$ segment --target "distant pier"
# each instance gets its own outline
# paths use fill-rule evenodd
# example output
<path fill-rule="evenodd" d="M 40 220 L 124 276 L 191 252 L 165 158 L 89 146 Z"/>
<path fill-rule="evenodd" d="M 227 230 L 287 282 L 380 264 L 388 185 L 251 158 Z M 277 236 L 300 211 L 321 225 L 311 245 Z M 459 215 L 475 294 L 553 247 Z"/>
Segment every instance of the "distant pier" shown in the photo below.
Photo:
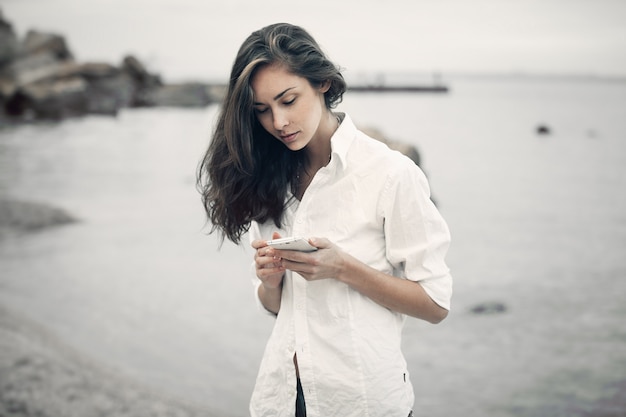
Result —
<path fill-rule="evenodd" d="M 449 88 L 444 85 L 353 85 L 348 87 L 348 91 L 361 92 L 377 92 L 383 93 L 392 92 L 421 93 L 419 92 L 434 93 L 445 93 L 449 92 Z"/>

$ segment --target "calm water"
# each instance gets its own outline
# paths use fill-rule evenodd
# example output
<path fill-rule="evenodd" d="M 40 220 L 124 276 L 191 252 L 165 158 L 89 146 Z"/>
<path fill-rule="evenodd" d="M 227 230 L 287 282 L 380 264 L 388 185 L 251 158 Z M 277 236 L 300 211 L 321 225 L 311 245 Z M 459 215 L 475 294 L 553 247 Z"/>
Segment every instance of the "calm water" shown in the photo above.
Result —
<path fill-rule="evenodd" d="M 608 415 L 606 399 L 616 394 L 626 379 L 626 259 L 626 85 L 613 83 L 507 79 L 454 79 L 450 95 L 391 95 L 351 94 L 340 107 L 360 125 L 377 127 L 389 136 L 418 145 L 436 199 L 451 228 L 454 242 L 448 259 L 456 280 L 452 315 L 437 327 L 409 319 L 403 341 L 416 391 L 416 411 L 428 416 L 582 416 L 586 412 Z M 0 242 L 0 303 L 29 316 L 96 361 L 173 396 L 216 409 L 223 416 L 243 416 L 272 319 L 256 312 L 251 292 L 248 249 L 227 244 L 219 251 L 217 239 L 203 232 L 203 215 L 194 184 L 194 170 L 206 143 L 217 108 L 199 110 L 161 109 L 125 111 L 116 118 L 91 117 L 50 125 L 29 126 L 0 130 L 0 191 L 3 197 L 48 203 L 66 209 L 82 221 L 76 224 L 28 236 L 11 236 Z M 472 306 L 493 300 L 507 306 L 505 314 L 472 315 Z M 542 122 L 552 127 L 552 135 L 536 136 L 534 128 Z"/>

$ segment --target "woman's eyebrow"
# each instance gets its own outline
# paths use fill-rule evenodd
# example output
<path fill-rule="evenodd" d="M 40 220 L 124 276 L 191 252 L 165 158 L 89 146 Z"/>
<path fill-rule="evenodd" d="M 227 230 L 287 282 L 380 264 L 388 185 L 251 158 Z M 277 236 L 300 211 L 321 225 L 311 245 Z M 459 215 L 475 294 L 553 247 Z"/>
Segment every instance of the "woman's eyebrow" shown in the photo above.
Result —
<path fill-rule="evenodd" d="M 294 85 L 294 87 L 290 87 L 286 89 L 278 94 L 273 98 L 274 101 L 279 99 L 283 96 L 289 91 L 297 87 L 295 87 Z M 263 103 L 255 102 L 254 101 L 254 105 L 263 105 Z"/>

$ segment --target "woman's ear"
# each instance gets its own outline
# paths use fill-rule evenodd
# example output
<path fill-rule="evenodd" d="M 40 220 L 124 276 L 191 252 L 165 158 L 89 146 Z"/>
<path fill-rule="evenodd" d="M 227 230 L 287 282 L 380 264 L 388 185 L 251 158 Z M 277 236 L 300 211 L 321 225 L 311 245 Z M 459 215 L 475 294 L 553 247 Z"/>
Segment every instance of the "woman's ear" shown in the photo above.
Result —
<path fill-rule="evenodd" d="M 322 82 L 319 89 L 320 93 L 324 94 L 325 93 L 330 89 L 331 85 L 331 81 L 329 80 L 324 80 L 326 81 Z"/>

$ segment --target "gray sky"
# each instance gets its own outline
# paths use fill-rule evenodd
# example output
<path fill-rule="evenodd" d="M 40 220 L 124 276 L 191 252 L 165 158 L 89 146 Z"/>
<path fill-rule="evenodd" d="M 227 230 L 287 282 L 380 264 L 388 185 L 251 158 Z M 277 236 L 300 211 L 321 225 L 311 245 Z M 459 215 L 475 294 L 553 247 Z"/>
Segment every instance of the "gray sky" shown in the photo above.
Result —
<path fill-rule="evenodd" d="M 276 21 L 286 21 L 306 27 L 336 62 L 351 74 L 372 73 L 384 71 L 499 72 L 566 73 L 626 76 L 626 0 L 320 0 L 316 1 L 280 0 L 224 0 L 217 2 L 209 0 L 0 0 L 0 6 L 19 34 L 33 28 L 64 34 L 79 61 L 91 60 L 118 63 L 125 54 L 133 53 L 167 80 L 226 78 L 240 44 L 251 31 Z"/>

